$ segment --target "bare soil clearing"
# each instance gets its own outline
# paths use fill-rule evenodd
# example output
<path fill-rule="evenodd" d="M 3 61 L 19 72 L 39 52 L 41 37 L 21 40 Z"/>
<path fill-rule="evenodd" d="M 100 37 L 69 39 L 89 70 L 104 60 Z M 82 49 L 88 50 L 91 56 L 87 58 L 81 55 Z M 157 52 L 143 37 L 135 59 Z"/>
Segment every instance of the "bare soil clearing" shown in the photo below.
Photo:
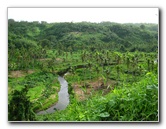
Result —
<path fill-rule="evenodd" d="M 104 96 L 106 94 L 115 88 L 113 87 L 116 85 L 116 81 L 114 80 L 108 80 L 107 85 L 103 85 L 105 84 L 101 81 L 103 80 L 101 79 L 93 81 L 88 81 L 84 84 L 82 81 L 81 84 L 73 84 L 72 86 L 75 93 L 76 98 L 80 101 L 82 101 L 86 99 L 95 92 L 98 91 L 102 91 Z"/>
<path fill-rule="evenodd" d="M 31 74 L 35 72 L 34 70 L 28 70 L 27 72 L 20 70 L 16 70 L 18 71 L 10 71 L 9 75 L 7 76 L 14 78 L 23 77 L 29 74 Z"/>

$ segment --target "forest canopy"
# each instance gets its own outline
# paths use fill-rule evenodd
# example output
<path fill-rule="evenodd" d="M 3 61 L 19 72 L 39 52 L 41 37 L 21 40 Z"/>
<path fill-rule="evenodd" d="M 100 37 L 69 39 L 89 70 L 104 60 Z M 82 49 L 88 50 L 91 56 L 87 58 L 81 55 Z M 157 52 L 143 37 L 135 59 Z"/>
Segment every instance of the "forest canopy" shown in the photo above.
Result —
<path fill-rule="evenodd" d="M 107 49 L 113 51 L 125 52 L 128 51 L 132 52 L 138 50 L 136 51 L 149 52 L 154 52 L 158 50 L 158 24 L 142 24 L 144 23 L 137 24 L 133 24 L 129 23 L 123 24 L 108 22 L 95 23 L 85 22 L 74 23 L 72 22 L 56 23 L 38 22 L 36 21 L 32 22 L 22 21 L 18 22 L 13 19 L 8 19 L 8 45 L 10 50 L 14 48 L 18 49 L 22 48 L 40 48 L 40 47 L 52 49 L 60 49 L 66 51 L 78 51 L 82 49 L 96 50 Z"/>

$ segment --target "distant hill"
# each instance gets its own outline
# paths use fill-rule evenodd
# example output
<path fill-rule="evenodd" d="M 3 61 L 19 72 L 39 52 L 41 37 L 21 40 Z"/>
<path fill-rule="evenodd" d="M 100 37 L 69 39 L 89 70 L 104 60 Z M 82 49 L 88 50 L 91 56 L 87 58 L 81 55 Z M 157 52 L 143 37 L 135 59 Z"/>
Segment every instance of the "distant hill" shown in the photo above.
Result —
<path fill-rule="evenodd" d="M 92 50 L 99 49 L 108 49 L 114 51 L 119 51 L 123 52 L 128 51 L 135 51 L 135 50 L 147 52 L 152 52 L 157 51 L 158 47 L 158 24 L 121 24 L 109 22 L 93 23 L 88 22 L 72 23 L 73 22 L 58 23 L 34 22 L 28 22 L 24 21 L 18 22 L 12 19 L 8 19 L 8 43 L 9 49 L 14 47 L 18 49 L 22 47 L 28 48 L 33 47 L 37 47 L 41 46 L 50 49 L 60 49 L 66 51 L 76 51 L 84 49 L 88 49 Z"/>

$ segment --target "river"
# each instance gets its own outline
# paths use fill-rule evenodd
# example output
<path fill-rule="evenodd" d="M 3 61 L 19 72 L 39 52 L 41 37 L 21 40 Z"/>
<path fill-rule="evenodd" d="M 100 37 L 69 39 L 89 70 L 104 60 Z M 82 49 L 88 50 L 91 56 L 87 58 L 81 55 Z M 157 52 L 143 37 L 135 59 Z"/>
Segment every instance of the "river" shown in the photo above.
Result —
<path fill-rule="evenodd" d="M 63 77 L 59 76 L 58 79 L 60 83 L 61 87 L 59 93 L 58 91 L 58 96 L 59 100 L 58 98 L 58 103 L 51 107 L 46 110 L 38 112 L 37 115 L 45 114 L 49 114 L 55 112 L 57 110 L 64 110 L 67 106 L 69 103 L 69 98 L 68 87 L 68 83 L 67 82 Z"/>

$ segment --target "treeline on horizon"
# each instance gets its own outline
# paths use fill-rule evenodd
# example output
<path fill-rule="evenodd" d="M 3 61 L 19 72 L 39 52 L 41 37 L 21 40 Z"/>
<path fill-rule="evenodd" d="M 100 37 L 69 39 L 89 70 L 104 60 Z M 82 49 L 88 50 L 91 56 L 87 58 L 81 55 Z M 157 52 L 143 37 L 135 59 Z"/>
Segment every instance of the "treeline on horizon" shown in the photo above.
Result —
<path fill-rule="evenodd" d="M 112 51 L 127 52 L 127 51 L 132 52 L 136 51 L 147 52 L 157 52 L 158 48 L 158 24 L 142 24 L 144 23 L 136 24 L 128 23 L 124 24 L 108 22 L 95 23 L 85 22 L 74 23 L 72 22 L 54 23 L 40 22 L 36 21 L 32 22 L 22 21 L 18 22 L 13 19 L 8 19 L 8 49 L 19 49 L 24 48 L 29 49 L 34 48 L 56 49 L 68 52 L 75 51 L 84 50 L 84 49 L 92 51 L 107 49 Z"/>

